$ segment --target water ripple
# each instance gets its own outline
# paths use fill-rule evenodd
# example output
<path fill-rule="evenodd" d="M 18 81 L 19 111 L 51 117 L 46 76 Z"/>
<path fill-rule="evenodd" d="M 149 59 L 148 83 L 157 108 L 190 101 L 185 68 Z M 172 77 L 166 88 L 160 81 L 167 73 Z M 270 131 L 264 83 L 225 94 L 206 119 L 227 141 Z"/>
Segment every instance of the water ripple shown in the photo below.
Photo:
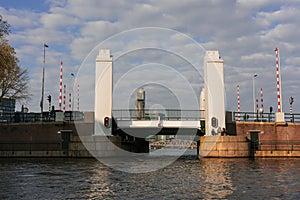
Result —
<path fill-rule="evenodd" d="M 117 171 L 110 168 L 93 159 L 0 159 L 0 199 L 258 199 L 300 199 L 300 193 L 299 185 L 300 175 L 300 159 L 226 159 L 205 159 L 199 160 L 193 157 L 183 157 L 167 167 L 150 173 L 138 174 L 133 174 Z"/>

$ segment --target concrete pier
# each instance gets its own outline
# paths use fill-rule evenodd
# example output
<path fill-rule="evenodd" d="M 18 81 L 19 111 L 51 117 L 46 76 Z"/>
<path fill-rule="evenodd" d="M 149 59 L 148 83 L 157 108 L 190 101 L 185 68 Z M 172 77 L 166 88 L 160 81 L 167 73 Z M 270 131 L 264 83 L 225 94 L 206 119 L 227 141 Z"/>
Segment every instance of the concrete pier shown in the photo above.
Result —
<path fill-rule="evenodd" d="M 200 136 L 199 157 L 269 157 L 300 157 L 300 136 L 299 132 L 300 128 L 300 124 L 295 123 L 277 122 L 232 122 L 231 127 L 237 131 L 229 136 Z"/>
<path fill-rule="evenodd" d="M 249 143 L 245 137 L 241 136 L 203 136 L 199 138 L 201 139 L 200 140 L 199 157 L 249 157 Z"/>
<path fill-rule="evenodd" d="M 75 125 L 72 121 L 68 123 L 64 122 L 55 122 L 51 123 L 34 123 L 12 124 L 0 124 L 0 157 L 74 157 L 78 158 L 89 157 L 105 157 L 120 156 L 120 149 L 130 152 L 149 152 L 149 143 L 143 140 L 136 139 L 133 141 L 124 140 L 119 136 L 96 136 L 91 133 L 93 133 L 94 123 L 82 122 Z M 80 131 L 80 136 L 78 135 L 78 131 Z"/>

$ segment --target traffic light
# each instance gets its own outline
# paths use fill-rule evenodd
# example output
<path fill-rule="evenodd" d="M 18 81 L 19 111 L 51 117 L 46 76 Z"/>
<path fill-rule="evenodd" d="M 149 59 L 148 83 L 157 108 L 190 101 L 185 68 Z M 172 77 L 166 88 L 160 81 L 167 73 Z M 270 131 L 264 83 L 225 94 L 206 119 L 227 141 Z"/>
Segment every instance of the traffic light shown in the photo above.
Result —
<path fill-rule="evenodd" d="M 109 117 L 105 117 L 104 120 L 104 125 L 106 128 L 110 128 L 110 118 Z"/>
<path fill-rule="evenodd" d="M 295 99 L 291 96 L 289 100 L 291 105 L 293 104 L 294 100 Z"/>
<path fill-rule="evenodd" d="M 211 120 L 211 126 L 215 128 L 219 127 L 218 126 L 218 121 L 216 117 L 212 117 Z"/>
<path fill-rule="evenodd" d="M 49 103 L 51 103 L 51 95 L 48 95 L 47 100 L 48 98 Z"/>

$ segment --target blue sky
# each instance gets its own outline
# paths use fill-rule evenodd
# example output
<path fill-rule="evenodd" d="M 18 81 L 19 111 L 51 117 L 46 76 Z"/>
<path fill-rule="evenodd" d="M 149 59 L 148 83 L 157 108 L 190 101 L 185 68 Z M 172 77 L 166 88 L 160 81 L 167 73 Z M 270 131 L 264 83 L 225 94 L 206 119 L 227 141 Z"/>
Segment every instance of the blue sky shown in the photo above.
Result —
<path fill-rule="evenodd" d="M 256 81 L 257 96 L 261 86 L 264 92 L 264 107 L 273 106 L 275 111 L 277 101 L 276 96 L 275 71 L 275 47 L 280 47 L 282 79 L 283 103 L 284 111 L 288 112 L 289 108 L 288 98 L 294 96 L 294 110 L 300 112 L 300 67 L 300 42 L 299 38 L 300 26 L 300 2 L 296 0 L 252 0 L 232 0 L 224 1 L 220 0 L 204 1 L 194 0 L 175 2 L 171 0 L 161 1 L 156 0 L 146 1 L 105 1 L 91 0 L 87 1 L 73 0 L 29 0 L 25 1 L 9 0 L 0 0 L 0 13 L 3 19 L 8 21 L 11 25 L 12 32 L 8 39 L 15 49 L 21 65 L 27 68 L 30 74 L 30 91 L 33 98 L 28 102 L 21 102 L 28 106 L 31 111 L 39 111 L 39 103 L 41 96 L 41 78 L 43 51 L 43 44 L 47 43 L 49 47 L 46 51 L 46 81 L 45 96 L 51 93 L 54 105 L 58 106 L 58 95 L 59 64 L 62 59 L 64 63 L 64 83 L 68 85 L 68 90 L 71 90 L 72 78 L 70 74 L 74 72 L 77 76 L 77 82 L 82 85 L 80 95 L 80 107 L 84 110 L 93 110 L 93 59 L 90 55 L 95 55 L 95 47 L 105 47 L 98 45 L 107 40 L 105 48 L 112 48 L 112 55 L 122 55 L 118 51 L 122 48 L 154 45 L 187 55 L 191 55 L 190 59 L 200 76 L 188 67 L 176 67 L 176 70 L 189 80 L 197 95 L 199 95 L 203 80 L 201 76 L 204 50 L 219 50 L 225 64 L 226 109 L 236 111 L 237 107 L 236 86 L 240 84 L 241 102 L 241 110 L 246 111 L 252 111 L 253 106 L 252 97 L 252 74 L 258 74 Z M 170 35 L 169 41 L 161 41 L 163 32 L 157 31 L 150 36 L 158 40 L 151 40 L 135 31 L 131 32 L 133 40 L 126 43 L 121 39 L 110 42 L 108 38 L 129 30 L 144 27 L 157 27 L 174 30 Z M 166 106 L 168 101 L 168 97 L 162 97 L 159 93 L 167 90 L 160 88 L 151 91 L 150 85 L 148 93 L 152 95 L 148 102 L 148 106 L 159 104 Z M 127 72 L 133 63 L 125 59 L 120 59 L 115 70 L 116 78 Z M 188 44 L 185 35 L 196 40 L 203 49 L 197 49 Z M 124 85 L 135 82 L 144 75 L 141 71 L 134 79 L 133 75 Z M 155 54 L 155 62 L 175 64 Z M 170 79 L 170 77 L 161 73 L 159 79 Z M 153 72 L 153 81 L 157 77 L 159 73 Z M 172 85 L 180 87 L 180 81 Z M 119 99 L 124 98 L 120 93 Z M 146 73 L 151 78 L 152 74 Z M 84 58 L 90 58 L 89 62 Z M 48 106 L 45 101 L 44 107 Z"/>
<path fill-rule="evenodd" d="M 49 8 L 49 4 L 45 1 L 37 0 L 24 1 L 16 0 L 8 0 L 10 1 L 5 0 L 1 0 L 0 2 L 1 6 L 7 9 L 12 9 L 10 8 L 19 9 L 28 9 L 34 11 L 40 12 L 41 11 L 45 11 Z"/>

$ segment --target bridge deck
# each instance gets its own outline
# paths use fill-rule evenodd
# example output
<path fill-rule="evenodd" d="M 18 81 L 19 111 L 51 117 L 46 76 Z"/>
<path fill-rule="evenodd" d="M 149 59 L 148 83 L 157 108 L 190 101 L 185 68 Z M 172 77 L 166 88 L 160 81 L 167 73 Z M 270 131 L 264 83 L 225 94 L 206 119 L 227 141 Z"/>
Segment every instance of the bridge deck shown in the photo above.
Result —
<path fill-rule="evenodd" d="M 190 121 L 170 120 L 118 120 L 116 121 L 118 126 L 118 127 L 123 128 L 147 128 L 145 127 L 152 128 L 197 128 L 197 129 L 201 127 L 200 125 L 200 121 L 194 121 L 196 120 Z"/>
<path fill-rule="evenodd" d="M 204 114 L 202 110 L 185 110 L 165 109 L 167 110 L 159 109 L 145 109 L 141 118 L 137 117 L 140 111 L 133 109 L 127 110 L 113 110 L 113 116 L 116 121 L 118 127 L 123 128 L 191 128 L 200 129 L 200 120 L 205 120 L 201 118 L 203 118 Z"/>

